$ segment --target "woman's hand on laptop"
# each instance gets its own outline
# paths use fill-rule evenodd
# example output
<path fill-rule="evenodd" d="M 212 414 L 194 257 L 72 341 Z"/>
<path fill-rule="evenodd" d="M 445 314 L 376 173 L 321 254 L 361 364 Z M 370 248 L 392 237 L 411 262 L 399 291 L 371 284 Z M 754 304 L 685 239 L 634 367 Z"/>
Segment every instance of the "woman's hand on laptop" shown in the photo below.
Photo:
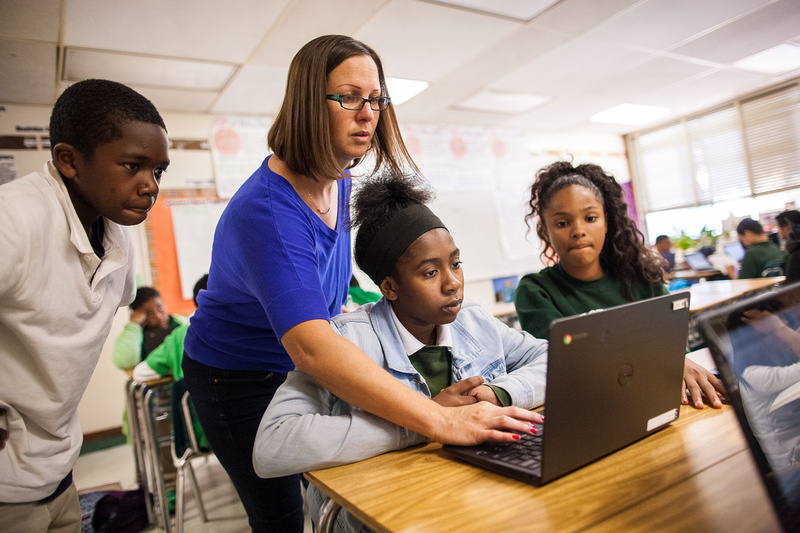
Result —
<path fill-rule="evenodd" d="M 689 398 L 687 394 L 687 388 L 692 400 L 694 407 L 700 409 L 704 408 L 703 398 L 704 394 L 712 408 L 722 408 L 722 400 L 725 390 L 721 381 L 704 367 L 694 362 L 690 359 L 686 357 L 685 361 L 681 403 L 687 405 L 689 404 Z"/>
<path fill-rule="evenodd" d="M 535 423 L 543 423 L 544 417 L 537 413 L 518 407 L 498 407 L 488 402 L 481 401 L 473 404 L 457 407 L 440 408 L 441 418 L 435 433 L 431 435 L 432 439 L 444 444 L 473 445 L 488 441 L 503 442 L 512 442 L 519 439 L 519 434 L 523 433 L 536 434 Z"/>

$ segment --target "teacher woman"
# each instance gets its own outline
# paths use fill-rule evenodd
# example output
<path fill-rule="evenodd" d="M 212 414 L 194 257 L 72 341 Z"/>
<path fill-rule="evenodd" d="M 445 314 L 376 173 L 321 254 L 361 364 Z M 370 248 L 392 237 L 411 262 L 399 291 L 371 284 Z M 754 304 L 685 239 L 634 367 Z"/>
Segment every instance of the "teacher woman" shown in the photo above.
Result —
<path fill-rule="evenodd" d="M 380 59 L 373 49 L 348 36 L 328 35 L 310 41 L 297 53 L 290 66 L 284 102 L 267 136 L 272 153 L 232 197 L 216 228 L 207 290 L 200 293 L 185 342 L 184 372 L 186 382 L 208 441 L 236 487 L 254 531 L 303 531 L 303 518 L 299 476 L 261 479 L 253 472 L 252 451 L 259 422 L 276 389 L 295 366 L 344 401 L 441 442 L 469 444 L 487 440 L 512 441 L 511 431 L 529 432 L 534 419 L 528 411 L 513 407 L 501 408 L 465 395 L 461 407 L 444 407 L 401 384 L 330 327 L 328 319 L 343 310 L 352 270 L 349 224 L 350 169 L 372 152 L 376 170 L 385 166 L 395 171 L 417 169 L 404 146 L 386 87 Z"/>

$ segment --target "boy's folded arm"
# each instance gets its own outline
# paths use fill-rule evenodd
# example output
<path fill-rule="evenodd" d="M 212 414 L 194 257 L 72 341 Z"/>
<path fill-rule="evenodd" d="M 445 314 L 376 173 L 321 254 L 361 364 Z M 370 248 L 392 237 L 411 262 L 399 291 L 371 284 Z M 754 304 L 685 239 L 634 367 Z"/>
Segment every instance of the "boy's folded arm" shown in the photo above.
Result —
<path fill-rule="evenodd" d="M 358 461 L 427 441 L 425 437 L 342 402 L 316 384 L 310 376 L 300 371 L 294 371 L 289 374 L 286 382 L 280 387 L 261 421 L 254 445 L 253 460 L 256 473 L 262 477 L 276 477 L 336 466 Z M 341 414 L 332 414 L 334 403 L 341 410 Z"/>

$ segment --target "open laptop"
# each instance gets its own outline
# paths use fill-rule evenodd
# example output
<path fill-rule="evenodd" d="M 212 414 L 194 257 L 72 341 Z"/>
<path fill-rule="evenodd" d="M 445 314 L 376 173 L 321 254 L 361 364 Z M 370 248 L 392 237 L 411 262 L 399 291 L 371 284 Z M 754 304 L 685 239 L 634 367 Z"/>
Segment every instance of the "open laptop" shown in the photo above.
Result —
<path fill-rule="evenodd" d="M 695 271 L 699 271 L 716 270 L 716 269 L 708 260 L 705 255 L 699 252 L 695 252 L 697 253 L 692 253 L 684 255 L 684 259 L 691 269 Z"/>
<path fill-rule="evenodd" d="M 689 319 L 689 291 L 684 291 L 586 314 L 554 320 L 550 325 L 546 400 L 547 420 L 537 435 L 523 435 L 521 440 L 510 443 L 487 443 L 477 446 L 444 445 L 444 449 L 461 459 L 512 478 L 536 485 L 543 485 L 659 430 L 678 417 Z M 509 457 L 525 447 L 539 448 L 531 453 L 540 457 L 521 461 Z"/>
<path fill-rule="evenodd" d="M 743 259 L 745 252 L 744 247 L 738 242 L 732 242 L 734 243 L 725 244 L 723 248 L 726 255 L 727 255 L 736 261 L 740 261 Z"/>
<path fill-rule="evenodd" d="M 787 531 L 800 531 L 800 354 L 800 334 L 796 331 L 800 326 L 800 283 L 739 301 L 700 318 L 700 331 L 711 352 L 728 393 L 728 401 L 732 404 L 757 466 L 783 527 Z M 748 323 L 741 317 L 757 313 L 764 318 Z M 770 327 L 770 320 L 780 319 Z"/>

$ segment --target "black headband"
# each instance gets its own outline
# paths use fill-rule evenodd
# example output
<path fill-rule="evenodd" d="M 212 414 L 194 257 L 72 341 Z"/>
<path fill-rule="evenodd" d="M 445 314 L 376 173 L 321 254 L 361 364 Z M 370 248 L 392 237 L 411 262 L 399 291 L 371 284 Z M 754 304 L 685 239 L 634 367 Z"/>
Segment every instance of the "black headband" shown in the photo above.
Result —
<path fill-rule="evenodd" d="M 392 272 L 398 260 L 412 243 L 423 234 L 433 229 L 440 228 L 446 228 L 439 218 L 426 206 L 421 204 L 414 204 L 395 213 L 384 226 L 380 228 L 366 248 L 362 258 L 361 267 L 377 286 Z"/>

